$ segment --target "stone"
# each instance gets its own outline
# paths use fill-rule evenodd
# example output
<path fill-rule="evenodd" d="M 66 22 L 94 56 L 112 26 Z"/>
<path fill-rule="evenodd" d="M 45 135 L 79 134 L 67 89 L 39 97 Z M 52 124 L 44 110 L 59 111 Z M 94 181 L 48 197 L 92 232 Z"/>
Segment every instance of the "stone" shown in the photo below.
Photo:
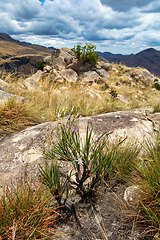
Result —
<path fill-rule="evenodd" d="M 96 71 L 89 71 L 85 72 L 80 76 L 86 80 L 84 81 L 88 80 L 89 81 L 93 81 L 93 83 L 95 79 L 99 78 L 99 76 Z"/>
<path fill-rule="evenodd" d="M 97 69 L 96 71 L 100 76 L 104 78 L 108 78 L 109 76 L 109 74 L 105 69 L 101 68 L 102 69 Z"/>
<path fill-rule="evenodd" d="M 46 56 L 43 60 L 44 63 L 49 64 L 51 60 L 51 56 Z"/>
<path fill-rule="evenodd" d="M 116 82 L 116 87 L 121 87 L 122 85 L 122 83 L 120 82 Z"/>
<path fill-rule="evenodd" d="M 153 83 L 155 79 L 154 75 L 151 74 L 148 70 L 140 68 L 134 68 L 130 70 L 125 72 L 124 75 L 131 78 L 135 81 L 137 82 L 139 81 L 143 81 L 143 83 L 152 84 L 153 84 Z"/>
<path fill-rule="evenodd" d="M 62 58 L 64 61 L 66 65 L 68 65 L 72 63 L 75 58 L 74 55 L 74 53 L 71 49 L 67 48 L 63 48 L 59 49 L 55 49 L 57 50 L 53 52 L 52 57 L 53 59 L 52 60 L 53 62 L 57 61 L 61 61 L 57 59 L 61 58 L 60 59 Z"/>
<path fill-rule="evenodd" d="M 60 72 L 60 76 L 66 80 L 68 82 L 76 82 L 78 78 L 78 76 L 76 72 L 74 70 L 70 69 L 65 69 Z"/>
<path fill-rule="evenodd" d="M 52 71 L 52 67 L 48 65 L 46 65 L 43 69 L 44 72 L 47 73 L 51 72 Z"/>
<path fill-rule="evenodd" d="M 42 78 L 43 74 L 44 73 L 40 70 L 37 71 L 37 72 L 30 77 L 24 80 L 23 84 L 26 88 L 27 86 L 27 89 L 33 91 L 31 90 L 36 90 L 40 88 L 39 83 L 38 85 L 38 81 Z"/>
<path fill-rule="evenodd" d="M 130 98 L 124 95 L 120 94 L 119 93 L 116 99 L 122 102 L 127 103 L 131 101 Z"/>
<path fill-rule="evenodd" d="M 138 198 L 140 195 L 140 191 L 141 191 L 139 187 L 137 186 L 131 186 L 127 188 L 124 193 L 124 200 L 128 203 L 126 204 L 133 206 L 134 204 L 134 206 L 138 204 Z"/>
<path fill-rule="evenodd" d="M 0 182 L 2 184 L 12 178 L 14 182 L 18 179 L 21 173 L 23 177 L 24 170 L 27 176 L 30 176 L 30 174 L 37 174 L 37 163 L 43 164 L 42 156 L 43 157 L 42 153 L 44 148 L 44 142 L 46 138 L 48 138 L 49 131 L 47 129 L 51 131 L 57 127 L 57 122 L 49 122 L 30 127 L 13 135 L 0 140 Z M 158 130 L 160 118 L 160 114 L 156 113 L 151 115 L 151 109 L 138 109 L 136 110 L 122 111 L 103 114 L 97 116 L 93 116 L 80 119 L 79 127 L 81 132 L 81 134 L 85 134 L 87 123 L 91 121 L 95 127 L 95 133 L 97 137 L 106 132 L 110 132 L 114 130 L 110 137 L 111 139 L 128 136 L 128 138 L 132 138 L 137 139 L 141 142 L 147 137 L 153 133 L 153 126 L 152 122 L 145 117 L 147 112 L 150 119 L 154 121 Z M 89 92 L 93 92 L 88 88 L 84 88 L 82 94 Z M 119 115 L 121 119 L 117 119 L 114 117 Z M 55 136 L 53 133 L 53 138 L 55 141 Z M 133 121 L 136 117 L 137 121 Z M 94 94 L 96 92 L 93 90 Z M 95 96 L 93 93 L 93 97 Z M 144 119 L 142 122 L 142 118 Z M 0 187 L 0 191 L 2 190 Z"/>
<path fill-rule="evenodd" d="M 6 103 L 9 99 L 13 98 L 17 101 L 24 102 L 25 99 L 23 97 L 8 93 L 3 90 L 0 90 L 0 104 L 2 104 L 2 105 Z"/>
<path fill-rule="evenodd" d="M 57 70 L 60 70 L 58 71 L 65 69 L 66 68 L 66 64 L 63 57 L 59 56 L 59 57 L 53 59 L 52 66 L 54 68 Z"/>
<path fill-rule="evenodd" d="M 109 63 L 101 62 L 101 64 L 100 64 L 102 68 L 106 70 L 107 71 L 108 71 L 112 68 L 111 67 Z"/>
<path fill-rule="evenodd" d="M 108 78 L 100 77 L 95 79 L 95 83 L 99 84 L 103 84 L 108 83 L 109 79 Z"/>

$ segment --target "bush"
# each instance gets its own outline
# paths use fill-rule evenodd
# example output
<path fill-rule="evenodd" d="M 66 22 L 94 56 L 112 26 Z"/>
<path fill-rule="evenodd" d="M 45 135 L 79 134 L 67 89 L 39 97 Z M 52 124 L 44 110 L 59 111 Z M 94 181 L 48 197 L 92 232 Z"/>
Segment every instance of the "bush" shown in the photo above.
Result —
<path fill-rule="evenodd" d="M 75 45 L 73 49 L 72 49 L 74 52 L 76 56 L 79 60 L 81 59 L 84 63 L 87 62 L 92 63 L 90 64 L 96 65 L 98 61 L 98 58 L 99 56 L 95 50 L 96 50 L 96 46 L 95 46 L 90 43 L 91 44 L 87 44 L 82 47 L 82 46 L 78 44 L 75 48 Z"/>
<path fill-rule="evenodd" d="M 157 82 L 155 82 L 154 87 L 156 90 L 160 90 L 160 84 Z"/>
<path fill-rule="evenodd" d="M 38 59 L 37 66 L 38 70 L 39 70 L 43 71 L 44 65 L 45 67 L 45 64 L 41 58 L 39 61 Z"/>
<path fill-rule="evenodd" d="M 112 99 L 115 99 L 117 97 L 118 93 L 116 91 L 116 89 L 115 91 L 112 87 L 110 93 L 112 97 Z"/>

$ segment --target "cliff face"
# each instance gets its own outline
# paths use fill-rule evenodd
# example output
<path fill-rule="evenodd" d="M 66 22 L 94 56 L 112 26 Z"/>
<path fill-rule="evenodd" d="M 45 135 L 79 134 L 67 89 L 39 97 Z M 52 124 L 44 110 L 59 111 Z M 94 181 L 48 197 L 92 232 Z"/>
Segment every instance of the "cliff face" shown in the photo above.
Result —
<path fill-rule="evenodd" d="M 37 70 L 37 61 L 42 58 L 42 56 L 37 54 L 27 54 L 29 55 L 24 55 L 20 56 L 12 57 L 8 59 L 6 59 L 0 62 L 0 69 L 9 72 L 18 72 L 25 75 L 30 75 L 28 74 L 35 73 Z"/>

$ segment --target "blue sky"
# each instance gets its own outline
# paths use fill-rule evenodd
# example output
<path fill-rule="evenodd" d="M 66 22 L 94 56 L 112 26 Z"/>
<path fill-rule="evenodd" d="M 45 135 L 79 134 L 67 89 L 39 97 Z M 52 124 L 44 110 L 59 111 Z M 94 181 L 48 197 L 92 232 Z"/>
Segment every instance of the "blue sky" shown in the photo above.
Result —
<path fill-rule="evenodd" d="M 4 32 L 19 40 L 47 46 L 60 47 L 72 47 L 77 44 L 91 43 L 97 46 L 97 50 L 125 54 L 136 53 L 150 47 L 160 50 L 160 0 L 51 0 L 0 0 L 0 32 Z"/>

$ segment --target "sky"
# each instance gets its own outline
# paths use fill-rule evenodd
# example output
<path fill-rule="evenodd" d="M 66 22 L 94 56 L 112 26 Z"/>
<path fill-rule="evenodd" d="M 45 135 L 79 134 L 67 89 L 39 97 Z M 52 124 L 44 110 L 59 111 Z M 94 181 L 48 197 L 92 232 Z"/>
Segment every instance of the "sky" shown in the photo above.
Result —
<path fill-rule="evenodd" d="M 67 47 L 71 48 L 78 44 L 82 44 L 91 43 L 96 46 L 98 51 L 126 54 L 137 53 L 147 48 L 152 47 L 160 51 L 160 0 L 13 0 L 0 0 L 0 32 L 4 32 L 10 35 L 15 39 L 49 47 L 52 46 L 56 48 Z"/>

